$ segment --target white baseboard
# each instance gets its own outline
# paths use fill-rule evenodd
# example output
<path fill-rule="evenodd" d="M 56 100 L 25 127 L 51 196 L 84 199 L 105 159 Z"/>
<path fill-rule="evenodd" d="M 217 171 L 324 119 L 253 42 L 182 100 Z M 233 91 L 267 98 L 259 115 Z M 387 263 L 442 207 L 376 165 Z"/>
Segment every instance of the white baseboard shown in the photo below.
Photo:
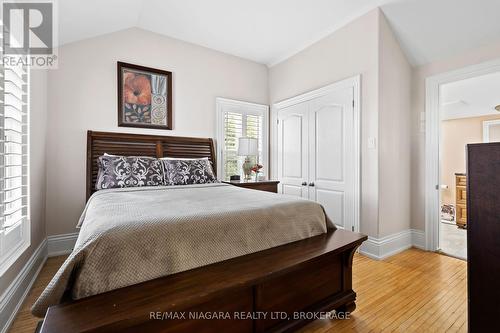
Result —
<path fill-rule="evenodd" d="M 47 240 L 44 240 L 34 252 L 23 268 L 14 280 L 0 297 L 0 333 L 6 333 L 13 321 L 16 315 L 44 264 L 47 258 Z"/>
<path fill-rule="evenodd" d="M 363 243 L 360 248 L 360 253 L 376 260 L 382 260 L 412 247 L 415 247 L 423 249 L 425 248 L 425 233 L 419 230 L 409 229 L 404 231 L 380 238 L 368 237 L 368 240 Z"/>
<path fill-rule="evenodd" d="M 426 249 L 425 244 L 425 232 L 420 230 L 412 229 L 411 228 L 412 236 L 412 246 L 420 249 L 425 250 Z"/>
<path fill-rule="evenodd" d="M 16 315 L 39 273 L 48 257 L 69 254 L 72 250 L 78 237 L 78 233 L 65 234 L 50 236 L 42 242 L 32 255 L 19 274 L 0 297 L 0 333 L 6 333 L 13 321 Z"/>
<path fill-rule="evenodd" d="M 67 234 L 53 235 L 47 237 L 48 249 L 48 256 L 51 257 L 57 256 L 64 255 L 71 253 L 73 249 L 77 239 L 79 233 L 71 233 Z"/>

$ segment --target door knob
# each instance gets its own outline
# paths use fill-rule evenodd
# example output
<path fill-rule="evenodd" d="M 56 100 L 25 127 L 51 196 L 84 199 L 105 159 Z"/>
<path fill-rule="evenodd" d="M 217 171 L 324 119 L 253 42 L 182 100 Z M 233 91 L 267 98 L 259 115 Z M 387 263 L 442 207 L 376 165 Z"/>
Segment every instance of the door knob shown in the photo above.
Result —
<path fill-rule="evenodd" d="M 307 185 L 307 182 L 301 182 L 303 183 L 300 185 L 305 186 Z"/>
<path fill-rule="evenodd" d="M 310 186 L 314 186 L 314 182 L 310 182 L 309 185 Z"/>

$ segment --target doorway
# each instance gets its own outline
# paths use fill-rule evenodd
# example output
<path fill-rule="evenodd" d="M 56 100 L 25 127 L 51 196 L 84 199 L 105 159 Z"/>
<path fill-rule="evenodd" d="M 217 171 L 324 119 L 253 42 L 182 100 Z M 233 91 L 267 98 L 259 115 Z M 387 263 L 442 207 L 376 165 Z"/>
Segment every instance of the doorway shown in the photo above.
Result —
<path fill-rule="evenodd" d="M 500 84 L 500 60 L 469 67 L 427 79 L 426 136 L 426 246 L 428 250 L 439 251 L 449 255 L 463 259 L 467 259 L 466 230 L 469 223 L 467 219 L 467 181 L 465 165 L 466 144 L 499 141 L 500 135 L 500 96 L 496 93 Z"/>
<path fill-rule="evenodd" d="M 278 103 L 273 106 L 274 158 L 275 173 L 280 181 L 279 192 L 316 201 L 322 204 L 326 212 L 338 228 L 354 231 L 359 231 L 360 162 L 359 143 L 359 107 L 360 103 L 359 90 L 360 77 L 356 76 Z"/>

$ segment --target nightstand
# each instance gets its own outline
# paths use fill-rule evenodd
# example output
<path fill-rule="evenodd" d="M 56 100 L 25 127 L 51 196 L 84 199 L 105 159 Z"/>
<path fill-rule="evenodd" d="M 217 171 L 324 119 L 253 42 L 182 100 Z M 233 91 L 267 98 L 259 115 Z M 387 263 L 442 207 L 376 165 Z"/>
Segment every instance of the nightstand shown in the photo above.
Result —
<path fill-rule="evenodd" d="M 279 183 L 279 181 L 271 180 L 263 180 L 261 181 L 221 181 L 224 183 L 229 184 L 240 187 L 269 192 L 277 193 L 277 187 Z"/>

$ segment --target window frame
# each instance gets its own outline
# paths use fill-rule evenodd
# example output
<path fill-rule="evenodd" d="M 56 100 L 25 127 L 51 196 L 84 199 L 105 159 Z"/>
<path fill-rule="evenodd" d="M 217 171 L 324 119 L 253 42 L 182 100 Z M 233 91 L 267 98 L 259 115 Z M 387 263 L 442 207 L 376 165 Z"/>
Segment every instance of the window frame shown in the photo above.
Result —
<path fill-rule="evenodd" d="M 0 217 L 2 220 L 0 226 L 0 277 L 4 275 L 19 258 L 31 245 L 30 199 L 30 155 L 31 157 L 30 132 L 31 128 L 30 123 L 30 98 L 31 94 L 30 89 L 30 70 L 29 66 L 23 66 L 23 70 L 26 80 L 22 83 L 27 87 L 23 91 L 22 106 L 25 120 L 21 125 L 23 129 L 21 135 L 25 137 L 26 144 L 23 144 L 21 159 L 23 172 L 20 177 L 26 182 L 21 184 L 21 189 L 26 187 L 25 204 L 26 213 L 21 223 L 16 226 L 7 230 L 3 228 L 4 210 L 4 203 L 0 202 Z M 15 244 L 14 248 L 3 251 L 6 240 L 6 236 L 12 232 L 20 232 L 20 239 Z M 0 98 L 2 101 L 3 112 L 0 112 L 0 117 L 5 117 L 5 68 L 1 66 L 2 83 L 3 89 Z M 0 200 L 4 199 L 5 166 L 2 161 L 0 164 L 0 177 L 2 178 L 0 182 Z M 0 149 L 0 157 L 5 161 L 3 158 L 5 146 Z M 0 130 L 0 135 L 4 135 L 3 121 Z M 0 137 L 1 141 L 0 144 L 5 145 L 4 139 Z M 24 156 L 26 160 L 23 162 Z"/>
<path fill-rule="evenodd" d="M 220 180 L 224 180 L 225 169 L 224 160 L 224 155 L 225 127 L 224 121 L 226 112 L 230 112 L 239 113 L 245 116 L 248 115 L 252 115 L 263 116 L 262 131 L 262 160 L 258 162 L 263 165 L 263 170 L 267 178 L 269 178 L 269 172 L 270 168 L 269 161 L 269 106 L 267 105 L 247 102 L 218 97 L 216 99 L 216 128 L 217 174 L 217 178 Z"/>

